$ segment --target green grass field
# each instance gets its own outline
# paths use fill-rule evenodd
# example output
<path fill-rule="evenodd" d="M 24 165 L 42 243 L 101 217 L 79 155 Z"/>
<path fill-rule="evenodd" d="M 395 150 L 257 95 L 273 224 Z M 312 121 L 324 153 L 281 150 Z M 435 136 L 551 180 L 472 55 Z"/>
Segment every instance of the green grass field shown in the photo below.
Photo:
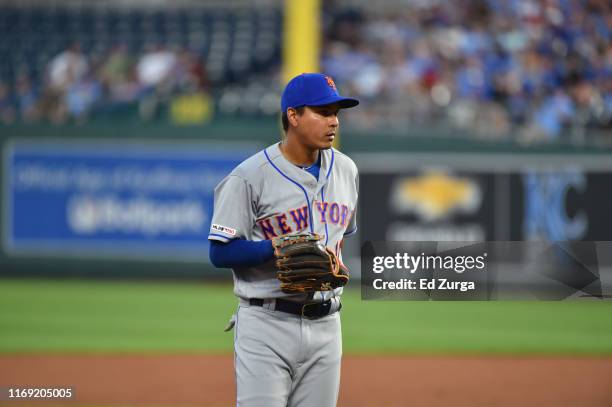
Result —
<path fill-rule="evenodd" d="M 232 353 L 232 334 L 222 331 L 237 304 L 230 285 L 203 283 L 17 280 L 0 280 L 0 353 L 66 352 Z M 589 301 L 575 302 L 386 302 L 362 301 L 358 290 L 346 290 L 342 315 L 345 353 L 392 354 L 566 354 L 597 355 L 612 354 L 612 302 Z"/>

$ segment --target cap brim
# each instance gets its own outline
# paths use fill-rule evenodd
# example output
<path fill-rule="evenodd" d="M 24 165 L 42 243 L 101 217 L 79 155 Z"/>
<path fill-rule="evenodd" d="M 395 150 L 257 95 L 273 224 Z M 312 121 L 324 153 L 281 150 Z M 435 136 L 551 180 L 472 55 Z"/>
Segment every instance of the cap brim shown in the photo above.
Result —
<path fill-rule="evenodd" d="M 360 103 L 357 99 L 344 97 L 340 96 L 333 96 L 318 101 L 315 103 L 309 103 L 308 106 L 323 106 L 333 104 L 338 104 L 339 107 L 343 109 L 346 108 L 351 108 L 356 106 Z"/>

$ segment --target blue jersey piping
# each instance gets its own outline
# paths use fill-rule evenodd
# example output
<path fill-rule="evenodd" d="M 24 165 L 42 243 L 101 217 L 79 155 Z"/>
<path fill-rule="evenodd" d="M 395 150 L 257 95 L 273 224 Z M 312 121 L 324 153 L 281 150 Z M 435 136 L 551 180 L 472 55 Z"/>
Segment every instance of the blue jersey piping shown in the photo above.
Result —
<path fill-rule="evenodd" d="M 292 179 L 281 171 L 272 161 L 267 153 L 267 149 L 263 149 L 264 153 L 268 161 L 279 174 L 280 174 L 285 178 L 300 188 L 303 192 L 305 196 L 309 212 L 309 225 L 311 233 L 314 233 L 313 224 L 313 219 L 312 210 L 309 198 L 307 193 L 304 187 L 300 184 Z"/>
<path fill-rule="evenodd" d="M 213 236 L 215 236 L 224 238 L 229 240 L 233 240 L 235 238 L 231 238 L 223 235 L 213 233 L 209 233 L 208 237 Z"/>
<path fill-rule="evenodd" d="M 325 230 L 326 236 L 325 246 L 327 246 L 328 242 L 328 228 L 327 221 L 324 222 L 325 226 Z M 325 202 L 324 193 L 324 187 L 322 187 L 321 192 L 323 204 Z M 325 217 L 325 214 L 324 215 Z"/>
<path fill-rule="evenodd" d="M 330 166 L 327 173 L 326 177 L 328 180 L 330 175 L 333 167 L 335 155 L 332 147 L 331 151 L 331 155 L 332 154 Z"/>

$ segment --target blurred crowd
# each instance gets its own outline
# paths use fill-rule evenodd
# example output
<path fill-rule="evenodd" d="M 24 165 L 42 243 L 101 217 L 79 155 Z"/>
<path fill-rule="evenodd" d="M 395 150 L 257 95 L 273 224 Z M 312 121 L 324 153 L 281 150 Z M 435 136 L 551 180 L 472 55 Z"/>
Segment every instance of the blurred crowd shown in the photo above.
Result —
<path fill-rule="evenodd" d="M 18 73 L 13 92 L 7 84 L 0 84 L 0 121 L 9 123 L 19 119 L 26 122 L 33 122 L 41 120 L 57 123 L 86 121 L 92 112 L 113 114 L 126 108 L 137 106 L 141 118 L 150 119 L 159 114 L 160 107 L 174 95 L 206 92 L 208 88 L 207 76 L 201 60 L 197 55 L 185 50 L 172 50 L 156 44 L 149 44 L 141 55 L 134 55 L 128 52 L 126 45 L 118 45 L 111 49 L 106 55 L 94 56 L 84 54 L 79 43 L 75 42 L 48 62 L 42 83 L 34 83 L 25 72 Z"/>
<path fill-rule="evenodd" d="M 501 137 L 513 133 L 526 140 L 546 140 L 582 135 L 589 129 L 612 130 L 612 4 L 607 0 L 472 0 L 438 1 L 408 1 L 401 7 L 380 7 L 376 9 L 326 7 L 323 69 L 335 78 L 339 85 L 363 100 L 363 107 L 351 113 L 351 121 L 363 128 L 388 128 L 436 124 L 447 125 L 490 137 Z"/>
<path fill-rule="evenodd" d="M 368 4 L 357 1 L 323 1 L 323 43 L 322 70 L 333 76 L 343 91 L 362 99 L 362 107 L 347 114 L 346 123 L 365 129 L 402 129 L 421 126 L 462 129 L 471 134 L 500 138 L 512 134 L 526 140 L 547 140 L 578 136 L 594 130 L 610 131 L 612 127 L 612 5 L 608 0 L 399 0 Z M 43 72 L 35 79 L 25 71 L 15 73 L 12 83 L 0 83 L 0 123 L 41 121 L 57 123 L 86 121 L 92 112 L 116 114 L 127 109 L 136 110 L 143 120 L 159 117 L 160 110 L 175 95 L 215 93 L 219 110 L 231 114 L 276 114 L 280 89 L 278 60 L 269 60 L 272 67 L 259 76 L 249 71 L 237 75 L 245 84 L 208 80 L 205 54 L 177 46 L 166 47 L 154 41 L 135 52 L 120 44 L 99 53 L 84 50 L 76 41 L 47 62 Z M 244 38 L 242 58 L 263 53 L 249 45 L 258 31 L 231 34 L 224 31 L 214 37 L 225 40 L 210 49 L 242 51 L 236 45 L 229 47 L 229 37 Z M 280 49 L 274 26 L 266 33 L 257 22 L 260 33 L 276 37 L 262 37 L 258 47 Z M 237 69 L 237 62 L 232 59 L 226 69 Z"/>

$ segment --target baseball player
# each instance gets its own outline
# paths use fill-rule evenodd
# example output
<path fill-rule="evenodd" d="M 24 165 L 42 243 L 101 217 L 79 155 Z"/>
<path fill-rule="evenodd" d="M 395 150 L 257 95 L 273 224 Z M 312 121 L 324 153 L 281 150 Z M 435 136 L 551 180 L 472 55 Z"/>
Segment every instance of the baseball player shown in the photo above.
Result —
<path fill-rule="evenodd" d="M 338 397 L 342 348 L 339 311 L 342 287 L 348 280 L 348 271 L 341 262 L 342 238 L 356 232 L 355 212 L 358 194 L 358 175 L 356 166 L 350 158 L 331 147 L 339 127 L 338 114 L 340 109 L 353 107 L 360 103 L 355 99 L 340 96 L 332 79 L 320 73 L 306 73 L 293 78 L 286 86 L 281 98 L 282 119 L 285 136 L 281 142 L 268 147 L 249 158 L 236 167 L 215 189 L 214 213 L 209 236 L 211 261 L 216 267 L 233 268 L 234 292 L 239 299 L 239 306 L 227 329 L 234 327 L 235 368 L 238 406 L 261 407 L 335 407 Z"/>

